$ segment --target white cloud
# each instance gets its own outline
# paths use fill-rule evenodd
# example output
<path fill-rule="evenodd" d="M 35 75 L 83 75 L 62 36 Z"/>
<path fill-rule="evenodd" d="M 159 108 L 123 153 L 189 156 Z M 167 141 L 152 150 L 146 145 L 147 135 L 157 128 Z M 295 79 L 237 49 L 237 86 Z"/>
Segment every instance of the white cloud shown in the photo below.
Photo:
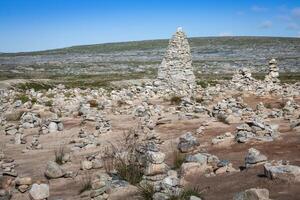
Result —
<path fill-rule="evenodd" d="M 297 17 L 299 17 L 300 19 L 300 7 L 295 7 L 297 8 L 292 9 L 291 14 L 292 12 L 292 16 Z"/>
<path fill-rule="evenodd" d="M 236 14 L 240 16 L 243 16 L 245 13 L 242 11 L 237 11 Z"/>
<path fill-rule="evenodd" d="M 263 21 L 260 25 L 259 27 L 264 29 L 268 29 L 272 27 L 273 25 L 273 23 L 271 21 L 267 20 L 265 21 Z"/>
<path fill-rule="evenodd" d="M 287 29 L 292 30 L 299 30 L 300 28 L 298 24 L 294 23 L 290 23 L 287 25 Z"/>
<path fill-rule="evenodd" d="M 255 5 L 251 7 L 251 10 L 255 12 L 264 12 L 268 10 L 267 8 L 258 6 L 256 5 Z"/>
<path fill-rule="evenodd" d="M 230 32 L 223 32 L 219 33 L 219 36 L 224 37 L 228 36 L 232 36 L 232 33 Z"/>
<path fill-rule="evenodd" d="M 284 21 L 291 21 L 292 20 L 290 16 L 288 15 L 278 15 L 277 18 Z"/>

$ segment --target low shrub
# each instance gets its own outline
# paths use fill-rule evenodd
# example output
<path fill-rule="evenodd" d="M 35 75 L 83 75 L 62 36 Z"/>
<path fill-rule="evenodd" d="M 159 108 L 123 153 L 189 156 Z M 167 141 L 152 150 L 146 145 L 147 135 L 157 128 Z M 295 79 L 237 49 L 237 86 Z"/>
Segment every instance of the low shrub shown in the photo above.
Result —
<path fill-rule="evenodd" d="M 180 96 L 172 96 L 170 99 L 171 104 L 174 105 L 179 105 L 181 102 L 182 101 Z"/>

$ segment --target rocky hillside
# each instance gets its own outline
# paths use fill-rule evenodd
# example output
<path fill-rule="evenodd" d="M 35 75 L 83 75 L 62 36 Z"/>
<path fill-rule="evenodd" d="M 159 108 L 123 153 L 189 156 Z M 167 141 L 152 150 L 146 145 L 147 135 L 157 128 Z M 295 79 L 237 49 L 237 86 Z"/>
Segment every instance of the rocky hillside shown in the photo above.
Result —
<path fill-rule="evenodd" d="M 62 75 L 77 75 L 117 73 L 125 73 L 132 72 L 137 73 L 155 74 L 156 70 L 162 59 L 165 49 L 168 44 L 168 40 L 150 40 L 146 41 L 116 43 L 112 43 L 80 46 L 44 51 L 20 53 L 4 53 L 0 54 L 0 71 L 3 76 L 11 75 L 19 77 L 27 76 L 34 77 L 44 77 Z M 245 67 L 249 68 L 256 72 L 262 72 L 266 71 L 267 62 L 271 57 L 275 57 L 279 62 L 280 71 L 291 72 L 299 71 L 300 67 L 300 38 L 294 38 L 254 37 L 209 37 L 205 38 L 189 38 L 193 60 L 193 65 L 196 72 L 207 73 L 232 73 L 236 68 Z"/>

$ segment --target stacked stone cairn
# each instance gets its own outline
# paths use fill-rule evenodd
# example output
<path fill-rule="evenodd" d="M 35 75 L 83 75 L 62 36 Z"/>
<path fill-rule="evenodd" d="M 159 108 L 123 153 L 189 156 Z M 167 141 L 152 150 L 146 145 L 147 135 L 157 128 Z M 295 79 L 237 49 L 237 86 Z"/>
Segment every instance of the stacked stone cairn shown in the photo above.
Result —
<path fill-rule="evenodd" d="M 171 196 L 176 196 L 180 194 L 181 188 L 179 183 L 179 179 L 177 176 L 177 172 L 169 169 L 169 168 L 165 162 L 165 154 L 159 150 L 159 147 L 155 143 L 150 141 L 143 147 L 138 149 L 140 156 L 140 162 L 143 162 L 144 168 L 145 166 L 143 180 L 139 183 L 143 187 L 147 187 L 151 186 L 155 190 L 155 194 L 153 195 L 153 199 L 157 200 L 162 199 L 167 199 Z"/>
<path fill-rule="evenodd" d="M 191 94 L 195 88 L 196 84 L 195 81 L 195 77 L 193 72 L 192 61 L 189 44 L 187 38 L 185 34 L 182 30 L 182 28 L 178 28 L 175 34 L 169 42 L 169 45 L 167 49 L 161 64 L 158 70 L 158 84 L 157 84 L 163 93 L 169 93 L 178 95 L 183 96 Z"/>
<path fill-rule="evenodd" d="M 256 80 L 253 78 L 250 70 L 246 68 L 241 68 L 243 69 L 238 69 L 234 75 L 231 81 L 234 87 L 235 88 L 239 90 L 244 90 L 249 91 L 254 90 L 256 83 L 255 85 Z"/>
<path fill-rule="evenodd" d="M 247 105 L 243 103 L 242 99 L 228 98 L 226 98 L 213 107 L 212 114 L 214 117 L 225 122 L 229 124 L 236 123 L 237 123 L 243 118 L 248 118 L 253 115 L 253 110 L 249 107 L 245 106 Z"/>
<path fill-rule="evenodd" d="M 262 119 L 255 117 L 253 119 L 249 120 L 245 123 L 238 126 L 237 129 L 235 138 L 237 142 L 242 143 L 244 143 L 252 139 L 263 141 L 272 141 L 276 138 L 278 137 L 278 133 L 275 127 L 265 123 Z"/>
<path fill-rule="evenodd" d="M 38 150 L 43 148 L 41 144 L 39 142 L 39 135 L 34 135 L 31 142 L 26 148 L 26 149 L 31 150 Z"/>
<path fill-rule="evenodd" d="M 26 112 L 21 116 L 20 121 L 21 125 L 19 125 L 25 129 L 31 128 L 35 128 L 40 126 L 42 121 L 39 116 L 38 114 L 30 112 Z"/>
<path fill-rule="evenodd" d="M 5 175 L 15 177 L 19 176 L 18 175 L 18 174 L 15 169 L 15 167 L 18 165 L 15 162 L 15 160 L 11 158 L 6 157 L 3 151 L 2 150 L 1 148 L 0 151 L 0 175 Z"/>
<path fill-rule="evenodd" d="M 269 83 L 280 83 L 280 80 L 278 79 L 279 75 L 279 69 L 277 65 L 277 61 L 274 58 L 269 61 L 269 71 L 267 75 L 265 77 L 265 81 Z"/>

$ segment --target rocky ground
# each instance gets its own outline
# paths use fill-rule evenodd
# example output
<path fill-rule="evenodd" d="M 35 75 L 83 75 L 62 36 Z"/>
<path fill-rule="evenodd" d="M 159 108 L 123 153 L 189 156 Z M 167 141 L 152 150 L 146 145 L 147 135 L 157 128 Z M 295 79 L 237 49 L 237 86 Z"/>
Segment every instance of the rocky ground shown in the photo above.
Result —
<path fill-rule="evenodd" d="M 190 189 L 194 199 L 198 196 L 203 199 L 237 199 L 244 195 L 258 195 L 262 199 L 295 199 L 299 198 L 300 174 L 299 150 L 300 146 L 300 84 L 283 84 L 256 80 L 244 72 L 222 85 L 210 86 L 204 89 L 199 86 L 190 98 L 163 93 L 157 89 L 155 81 L 148 80 L 138 86 L 136 82 L 127 88 L 109 91 L 100 88 L 96 90 L 75 88 L 67 90 L 62 84 L 47 90 L 35 91 L 31 89 L 24 91 L 16 89 L 1 89 L 1 116 L 0 193 L 0 199 L 54 199 L 148 199 L 141 196 L 148 187 L 146 183 L 150 182 L 153 186 L 154 199 L 164 199 L 170 194 L 175 196 L 181 192 Z"/>

